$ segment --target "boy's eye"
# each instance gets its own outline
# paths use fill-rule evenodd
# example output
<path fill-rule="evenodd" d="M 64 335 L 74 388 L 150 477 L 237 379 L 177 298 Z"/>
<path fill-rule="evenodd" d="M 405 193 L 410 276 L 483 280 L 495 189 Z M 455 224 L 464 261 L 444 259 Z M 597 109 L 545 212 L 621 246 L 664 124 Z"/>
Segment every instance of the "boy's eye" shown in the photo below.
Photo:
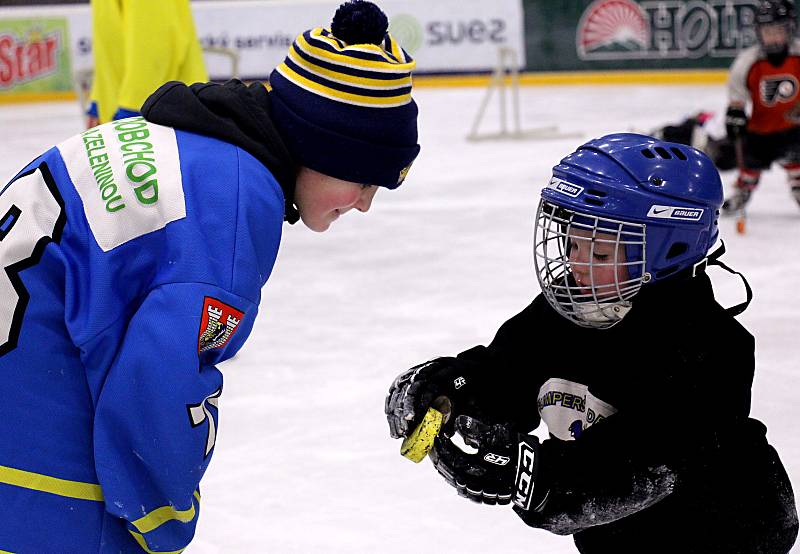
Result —
<path fill-rule="evenodd" d="M 598 261 L 604 261 L 608 260 L 609 256 L 608 254 L 603 254 L 595 253 L 594 256 Z"/>

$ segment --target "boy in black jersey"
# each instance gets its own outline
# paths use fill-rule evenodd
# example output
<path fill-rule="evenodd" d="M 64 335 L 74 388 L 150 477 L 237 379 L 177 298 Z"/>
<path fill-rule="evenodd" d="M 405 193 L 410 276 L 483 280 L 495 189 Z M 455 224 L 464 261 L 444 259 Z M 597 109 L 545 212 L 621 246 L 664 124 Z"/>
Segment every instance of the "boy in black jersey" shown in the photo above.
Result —
<path fill-rule="evenodd" d="M 718 173 L 707 156 L 690 147 L 632 134 L 617 134 L 590 141 L 557 164 L 536 215 L 535 263 L 542 292 L 527 308 L 504 324 L 488 347 L 477 346 L 452 358 L 438 358 L 404 372 L 392 384 L 385 404 L 392 437 L 407 437 L 431 405 L 447 412 L 447 421 L 430 454 L 437 471 L 464 497 L 485 504 L 510 504 L 526 524 L 573 537 L 580 553 L 788 553 L 797 536 L 797 516 L 791 484 L 761 422 L 749 417 L 754 365 L 754 337 L 734 319 L 750 300 L 727 310 L 716 302 L 705 268 L 710 264 L 729 269 L 718 259 L 723 249 L 709 253 L 717 240 L 722 189 Z M 544 421 L 551 437 L 541 443 L 529 433 Z M 466 453 L 448 438 L 458 432 L 472 451 Z"/>

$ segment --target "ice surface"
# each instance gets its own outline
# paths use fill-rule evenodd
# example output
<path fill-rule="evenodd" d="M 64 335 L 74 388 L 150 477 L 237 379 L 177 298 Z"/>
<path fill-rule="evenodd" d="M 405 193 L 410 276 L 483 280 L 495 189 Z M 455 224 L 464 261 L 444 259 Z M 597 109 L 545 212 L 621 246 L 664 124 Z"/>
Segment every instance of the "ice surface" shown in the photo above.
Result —
<path fill-rule="evenodd" d="M 575 551 L 571 539 L 528 528 L 507 508 L 477 506 L 455 495 L 426 461 L 416 466 L 399 455 L 399 441 L 390 440 L 382 412 L 385 392 L 395 374 L 435 355 L 452 354 L 492 338 L 498 326 L 528 303 L 538 290 L 532 268 L 532 214 L 551 167 L 584 139 L 469 143 L 464 140 L 484 92 L 478 89 L 424 89 L 414 92 L 419 104 L 422 152 L 405 185 L 396 191 L 380 191 L 369 214 L 349 213 L 324 234 L 315 234 L 300 225 L 286 227 L 278 263 L 264 291 L 261 313 L 249 341 L 237 358 L 223 367 L 226 379 L 215 458 L 202 484 L 202 512 L 195 542 L 187 551 L 196 554 L 255 552 L 296 553 L 325 552 L 567 553 Z M 800 385 L 800 211 L 789 195 L 782 169 L 767 173 L 751 204 L 748 236 L 736 236 L 731 220 L 723 220 L 722 232 L 729 249 L 725 261 L 747 274 L 756 296 L 750 308 L 740 319 L 757 337 L 757 371 L 753 392 L 753 415 L 767 423 L 769 440 L 777 447 L 798 491 L 800 487 L 800 435 L 796 431 Z M 648 130 L 701 109 L 724 110 L 723 86 L 524 87 L 521 97 L 526 128 L 557 124 L 562 131 L 580 131 L 586 139 L 615 131 Z M 81 129 L 82 121 L 76 103 L 0 106 L 0 181 L 4 182 L 38 153 Z M 713 268 L 712 277 L 723 304 L 737 303 L 745 295 L 738 278 Z M 487 117 L 487 131 L 497 119 L 497 106 Z M 675 409 L 692 409 L 685 401 Z"/>

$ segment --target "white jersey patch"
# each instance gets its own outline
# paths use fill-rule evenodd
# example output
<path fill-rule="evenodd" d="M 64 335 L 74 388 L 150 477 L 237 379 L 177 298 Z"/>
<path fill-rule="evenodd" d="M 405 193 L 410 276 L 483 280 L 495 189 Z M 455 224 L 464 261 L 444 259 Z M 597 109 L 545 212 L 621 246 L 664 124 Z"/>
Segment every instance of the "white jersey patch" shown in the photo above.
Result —
<path fill-rule="evenodd" d="M 537 405 L 540 416 L 547 426 L 550 434 L 561 440 L 573 440 L 579 437 L 582 432 L 590 426 L 613 414 L 617 411 L 613 406 L 602 401 L 590 393 L 586 385 L 552 377 L 540 388 L 537 398 Z"/>
<path fill-rule="evenodd" d="M 57 146 L 65 163 L 71 179 L 82 201 L 86 217 L 96 240 L 103 251 L 108 251 L 135 238 L 164 227 L 168 223 L 186 217 L 185 201 L 176 139 L 174 129 L 147 122 L 143 117 L 135 117 L 105 124 L 70 138 Z"/>

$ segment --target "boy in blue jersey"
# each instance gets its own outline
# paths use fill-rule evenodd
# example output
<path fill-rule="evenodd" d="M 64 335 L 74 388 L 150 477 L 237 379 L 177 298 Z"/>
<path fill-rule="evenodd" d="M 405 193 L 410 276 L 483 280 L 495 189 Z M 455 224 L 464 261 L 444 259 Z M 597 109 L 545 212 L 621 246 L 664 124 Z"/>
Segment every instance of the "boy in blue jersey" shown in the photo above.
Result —
<path fill-rule="evenodd" d="M 199 484 L 214 450 L 223 377 L 215 365 L 238 352 L 253 327 L 262 289 L 276 259 L 283 223 L 301 220 L 312 230 L 322 231 L 351 208 L 367 212 L 378 187 L 399 187 L 419 150 L 410 75 L 414 63 L 388 34 L 386 17 L 373 3 L 354 1 L 341 5 L 329 30 L 315 28 L 298 37 L 271 79 L 271 88 L 234 81 L 224 85 L 167 83 L 143 105 L 142 116 L 109 123 L 64 141 L 29 164 L 0 192 L 0 345 L 0 415 L 5 427 L 0 442 L 0 552 L 69 554 L 183 551 L 193 537 L 200 506 Z"/>

